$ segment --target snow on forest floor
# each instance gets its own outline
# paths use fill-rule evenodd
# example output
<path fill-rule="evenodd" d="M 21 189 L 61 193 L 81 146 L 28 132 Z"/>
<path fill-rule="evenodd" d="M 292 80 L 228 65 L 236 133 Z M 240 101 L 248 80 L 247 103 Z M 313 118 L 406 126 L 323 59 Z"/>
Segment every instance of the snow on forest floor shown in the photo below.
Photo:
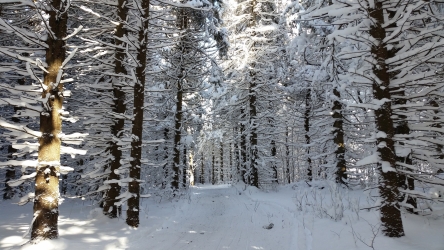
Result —
<path fill-rule="evenodd" d="M 170 250 L 174 249 L 189 250 L 193 249 L 206 250 L 229 249 L 318 250 L 371 249 L 372 243 L 374 249 L 433 250 L 444 250 L 444 219 L 440 217 L 427 217 L 404 214 L 403 218 L 406 236 L 398 239 L 383 237 L 378 230 L 378 211 L 360 210 L 357 204 L 361 202 L 361 208 L 365 206 L 363 190 L 332 192 L 332 187 L 309 189 L 302 183 L 279 187 L 274 191 L 265 192 L 242 185 L 207 185 L 192 187 L 183 198 L 170 201 L 153 196 L 144 200 L 141 206 L 141 225 L 137 230 L 126 226 L 124 219 L 111 220 L 104 217 L 99 209 L 91 205 L 89 201 L 77 199 L 65 199 L 60 208 L 59 227 L 60 239 L 42 242 L 36 245 L 26 244 L 30 237 L 21 237 L 28 229 L 32 213 L 32 203 L 20 207 L 6 201 L 0 202 L 0 249 L 139 249 Z M 342 203 L 335 202 L 343 199 Z"/>

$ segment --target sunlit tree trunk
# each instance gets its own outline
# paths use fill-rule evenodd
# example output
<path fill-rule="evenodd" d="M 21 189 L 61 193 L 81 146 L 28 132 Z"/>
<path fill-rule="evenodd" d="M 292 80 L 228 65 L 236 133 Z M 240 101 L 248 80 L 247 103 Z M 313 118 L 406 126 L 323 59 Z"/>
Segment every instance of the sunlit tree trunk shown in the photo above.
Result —
<path fill-rule="evenodd" d="M 31 240 L 50 239 L 58 238 L 59 192 L 60 159 L 61 141 L 59 137 L 62 132 L 62 127 L 61 112 L 63 101 L 63 84 L 57 81 L 57 76 L 62 69 L 62 64 L 66 57 L 66 43 L 64 39 L 67 34 L 67 24 L 68 16 L 66 8 L 68 8 L 66 1 L 58 0 L 53 0 L 48 8 L 48 25 L 50 30 L 48 32 L 46 54 L 47 71 L 44 75 L 44 83 L 47 88 L 43 92 L 42 97 L 48 99 L 45 111 L 40 114 L 40 131 L 42 134 L 39 140 L 38 163 L 35 180 L 35 200 L 33 209 L 34 213 L 31 236 Z"/>

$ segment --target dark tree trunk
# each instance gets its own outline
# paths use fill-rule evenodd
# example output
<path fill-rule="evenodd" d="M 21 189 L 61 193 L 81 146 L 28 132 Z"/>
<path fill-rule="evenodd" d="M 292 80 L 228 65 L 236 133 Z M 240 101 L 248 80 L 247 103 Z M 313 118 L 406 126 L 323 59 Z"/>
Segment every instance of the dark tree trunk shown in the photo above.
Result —
<path fill-rule="evenodd" d="M 216 183 L 215 167 L 215 153 L 213 149 L 212 154 L 212 185 L 215 185 Z"/>
<path fill-rule="evenodd" d="M 275 140 L 272 140 L 271 143 L 271 155 L 272 161 L 271 159 L 272 166 L 271 166 L 273 173 L 273 178 L 272 182 L 277 184 L 278 182 L 278 174 L 276 162 L 276 152 L 277 154 L 276 144 Z"/>
<path fill-rule="evenodd" d="M 163 166 L 163 175 L 162 188 L 164 188 L 165 189 L 169 183 L 168 180 L 170 171 L 169 170 L 169 163 L 167 162 L 168 158 L 168 148 L 167 143 L 169 139 L 169 135 L 168 137 L 169 132 L 169 128 L 164 128 L 164 137 L 165 141 L 164 152 L 163 151 L 164 156 L 164 160 L 165 162 Z"/>
<path fill-rule="evenodd" d="M 245 126 L 244 122 L 246 117 L 245 112 L 245 111 L 242 107 L 241 112 L 241 121 L 242 121 L 240 125 L 241 140 L 240 145 L 240 167 L 241 171 L 240 172 L 243 183 L 247 183 L 246 173 L 246 169 L 247 155 L 246 156 L 247 148 L 247 144 Z"/>
<path fill-rule="evenodd" d="M 286 132 L 285 139 L 286 145 L 285 143 L 286 155 L 286 174 L 287 182 L 290 183 L 291 183 L 290 163 L 290 152 L 288 142 L 289 133 L 288 130 L 288 126 L 286 126 Z"/>
<path fill-rule="evenodd" d="M 173 179 L 172 186 L 173 190 L 179 190 L 179 185 L 180 179 L 179 181 L 180 171 L 180 142 L 181 138 L 182 120 L 182 103 L 183 99 L 182 86 L 182 80 L 178 80 L 178 88 L 176 96 L 176 103 L 175 126 L 174 135 L 173 158 Z"/>
<path fill-rule="evenodd" d="M 183 98 L 184 86 L 183 86 L 186 75 L 185 69 L 181 62 L 178 62 L 181 64 L 177 82 L 176 104 L 175 123 L 174 140 L 173 163 L 173 179 L 172 186 L 173 190 L 178 191 L 180 184 L 180 148 L 181 134 L 183 127 L 183 119 L 182 115 L 183 111 Z M 187 30 L 188 26 L 188 16 L 182 8 L 178 13 L 177 21 L 179 30 L 183 31 Z M 181 37 L 179 41 L 178 45 L 182 54 L 186 54 L 187 49 L 186 38 Z"/>
<path fill-rule="evenodd" d="M 334 120 L 333 129 L 332 133 L 334 137 L 334 143 L 336 146 L 335 154 L 336 162 L 336 183 L 345 184 L 345 181 L 347 178 L 346 170 L 345 151 L 344 135 L 343 126 L 342 104 L 340 101 L 341 96 L 337 88 L 334 88 L 333 93 L 336 98 L 333 104 L 332 112 L 332 116 Z"/>
<path fill-rule="evenodd" d="M 235 139 L 233 142 L 234 152 L 233 150 L 234 158 L 234 165 L 236 172 L 235 179 L 236 177 L 236 182 L 242 180 L 241 171 L 241 165 L 239 145 L 239 141 L 237 139 L 240 134 L 238 132 L 238 128 L 234 128 L 233 130 Z"/>
<path fill-rule="evenodd" d="M 223 160 L 223 144 L 221 141 L 220 146 L 220 162 L 219 166 L 220 178 L 221 182 L 224 182 L 224 174 L 223 167 L 224 169 Z"/>
<path fill-rule="evenodd" d="M 122 158 L 122 152 L 119 148 L 117 140 L 111 139 L 109 143 L 110 143 L 108 150 L 113 157 L 108 167 L 110 169 L 110 173 L 107 179 L 110 181 L 109 185 L 109 189 L 105 191 L 103 206 L 103 213 L 111 218 L 117 218 L 118 214 L 120 214 L 120 208 L 115 205 L 118 200 L 117 198 L 120 194 L 120 186 L 118 182 L 121 176 L 115 172 L 120 168 L 120 162 Z M 120 40 L 128 33 L 123 23 L 127 18 L 127 14 L 128 10 L 125 4 L 124 5 L 125 0 L 118 0 L 117 9 L 117 15 L 120 22 L 116 29 L 114 43 L 117 48 L 115 49 L 114 72 L 119 75 L 126 75 L 127 73 L 123 62 L 125 59 L 125 49 L 119 47 L 123 47 L 126 45 Z M 120 83 L 123 79 L 117 77 L 112 80 L 113 94 L 113 113 L 124 114 L 126 110 L 125 98 L 125 94 L 122 89 L 123 85 Z M 112 135 L 116 138 L 121 138 L 123 133 L 125 119 L 120 118 L 116 119 L 111 128 Z"/>
<path fill-rule="evenodd" d="M 438 159 L 443 160 L 444 158 L 443 149 L 443 145 L 439 144 L 436 144 L 436 149 L 438 157 Z M 437 122 L 433 124 L 432 127 L 441 128 L 442 128 L 442 125 L 440 121 L 442 119 L 438 116 L 434 116 L 433 119 L 433 120 Z M 438 103 L 434 100 L 433 99 L 430 103 L 431 106 L 434 107 L 438 108 L 439 107 Z M 444 172 L 443 169 L 439 169 L 438 168 L 437 173 L 442 173 Z M 436 115 L 441 111 L 437 110 L 433 110 Z M 414 180 L 412 179 L 411 181 L 413 189 L 412 190 L 414 189 Z M 437 137 L 433 138 L 436 139 L 436 138 Z"/>
<path fill-rule="evenodd" d="M 40 131 L 42 135 L 39 140 L 38 160 L 39 164 L 36 170 L 35 184 L 34 221 L 32 225 L 31 240 L 52 239 L 58 238 L 58 220 L 59 186 L 61 141 L 59 136 L 62 132 L 62 122 L 60 112 L 63 102 L 63 95 L 58 93 L 63 93 L 63 84 L 57 81 L 58 72 L 62 69 L 62 64 L 66 57 L 66 43 L 64 39 L 67 33 L 67 24 L 68 16 L 67 7 L 67 2 L 60 0 L 53 0 L 50 9 L 47 13 L 49 17 L 48 23 L 50 29 L 46 43 L 48 46 L 46 53 L 47 72 L 44 73 L 44 84 L 48 87 L 41 96 L 44 98 L 48 97 L 47 107 L 50 107 L 40 114 Z M 55 87 L 53 83 L 58 83 Z M 60 12 L 57 10 L 65 10 Z M 50 162 L 54 164 L 47 164 Z"/>
<path fill-rule="evenodd" d="M 205 183 L 204 167 L 205 167 L 204 163 L 205 163 L 204 159 L 204 155 L 202 152 L 201 159 L 201 172 L 200 179 L 200 183 L 203 184 Z"/>
<path fill-rule="evenodd" d="M 183 145 L 183 152 L 182 169 L 182 185 L 185 189 L 187 186 L 187 154 L 186 145 Z"/>
<path fill-rule="evenodd" d="M 229 145 L 229 164 L 228 168 L 229 168 L 228 178 L 229 182 L 230 180 L 232 181 L 233 163 L 233 155 L 232 157 L 233 151 L 233 146 L 231 142 Z"/>
<path fill-rule="evenodd" d="M 257 115 L 256 100 L 257 96 L 256 91 L 256 85 L 254 77 L 255 74 L 251 73 L 252 80 L 251 81 L 249 91 L 249 95 L 250 121 L 251 136 L 250 139 L 250 169 L 251 173 L 250 178 L 250 185 L 254 186 L 259 188 L 258 167 L 258 146 L 257 121 L 256 123 Z"/>
<path fill-rule="evenodd" d="M 249 96 L 249 115 L 250 137 L 250 156 L 250 175 L 249 184 L 258 188 L 259 187 L 258 164 L 258 145 L 257 122 L 257 95 L 256 90 L 257 84 L 256 73 L 254 70 L 256 67 L 254 61 L 251 65 L 250 75 Z M 256 0 L 253 0 L 251 4 L 250 13 L 250 18 L 249 27 L 253 28 L 257 26 L 257 6 L 258 4 Z M 255 48 L 257 45 L 254 41 L 251 47 Z M 253 32 L 252 36 L 255 36 L 255 32 Z"/>
<path fill-rule="evenodd" d="M 309 145 L 311 140 L 311 138 L 309 134 L 310 130 L 310 121 L 311 105 L 310 107 L 311 99 L 311 89 L 307 87 L 307 90 L 305 98 L 305 105 L 304 120 L 305 138 L 307 146 L 306 145 L 307 162 L 308 166 L 307 167 L 307 173 L 308 181 L 312 181 L 312 160 L 310 156 L 310 149 Z"/>
<path fill-rule="evenodd" d="M 128 192 L 132 195 L 128 200 L 127 220 L 126 220 L 127 224 L 132 227 L 139 227 L 139 218 L 140 184 L 141 164 L 143 124 L 144 89 L 146 80 L 145 73 L 147 65 L 148 34 L 149 20 L 149 0 L 142 0 L 140 13 L 142 21 L 138 33 L 138 39 L 139 45 L 137 49 L 137 58 L 136 77 L 137 81 L 134 85 L 134 96 L 133 121 L 131 147 L 130 157 L 131 156 L 129 176 L 131 180 L 128 184 Z"/>
<path fill-rule="evenodd" d="M 377 151 L 381 160 L 378 164 L 377 168 L 379 175 L 379 190 L 382 201 L 382 204 L 380 209 L 383 234 L 389 237 L 399 237 L 404 236 L 403 224 L 399 207 L 397 203 L 400 195 L 398 188 L 399 179 L 396 170 L 396 159 L 393 136 L 395 132 L 392 117 L 392 109 L 390 101 L 385 101 L 375 112 L 376 129 L 382 135 L 377 138 Z M 389 88 L 390 80 L 387 63 L 385 63 L 389 56 L 386 45 L 383 41 L 386 36 L 386 30 L 381 26 L 384 22 L 384 10 L 382 1 L 376 1 L 374 9 L 370 9 L 369 16 L 375 20 L 370 28 L 370 35 L 378 41 L 371 48 L 371 52 L 377 62 L 373 67 L 373 72 L 380 82 L 373 81 L 373 94 L 375 99 L 380 101 L 387 100 L 391 100 L 391 96 Z"/>

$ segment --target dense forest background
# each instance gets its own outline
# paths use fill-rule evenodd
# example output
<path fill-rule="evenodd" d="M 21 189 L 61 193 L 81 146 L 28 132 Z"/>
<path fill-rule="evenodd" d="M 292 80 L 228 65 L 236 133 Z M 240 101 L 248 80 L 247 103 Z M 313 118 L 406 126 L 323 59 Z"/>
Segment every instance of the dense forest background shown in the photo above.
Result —
<path fill-rule="evenodd" d="M 0 148 L 0 193 L 4 201 L 19 198 L 19 204 L 34 203 L 31 237 L 33 241 L 58 238 L 57 220 L 60 197 L 68 195 L 90 199 L 110 218 L 124 217 L 130 227 L 139 227 L 140 198 L 154 195 L 172 199 L 180 198 L 191 185 L 243 183 L 264 190 L 275 190 L 278 185 L 304 181 L 310 188 L 317 181 L 329 180 L 345 190 L 375 190 L 378 197 L 373 208 L 379 210 L 383 236 L 404 237 L 402 213 L 425 215 L 434 213 L 444 200 L 443 100 L 444 78 L 444 4 L 439 1 L 407 0 L 353 0 L 335 1 L 303 0 L 299 1 L 279 0 L 181 1 L 157 0 L 0 0 Z"/>

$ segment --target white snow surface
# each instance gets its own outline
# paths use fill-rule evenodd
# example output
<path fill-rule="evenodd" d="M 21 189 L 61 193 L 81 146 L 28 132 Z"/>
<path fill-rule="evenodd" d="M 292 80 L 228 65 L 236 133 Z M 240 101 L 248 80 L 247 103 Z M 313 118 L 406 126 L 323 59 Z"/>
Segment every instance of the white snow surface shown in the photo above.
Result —
<path fill-rule="evenodd" d="M 359 210 L 359 217 L 355 212 L 345 209 L 343 218 L 335 221 L 327 216 L 317 216 L 315 206 L 306 205 L 302 210 L 296 205 L 304 192 L 311 192 L 303 182 L 279 187 L 274 191 L 265 192 L 245 185 L 203 185 L 191 187 L 186 195 L 172 201 L 154 195 L 143 200 L 140 209 L 141 224 L 137 230 L 126 226 L 124 218 L 110 220 L 103 215 L 100 209 L 89 201 L 76 198 L 66 198 L 60 208 L 59 227 L 60 239 L 41 242 L 35 245 L 26 244 L 30 237 L 22 238 L 23 233 L 27 231 L 32 218 L 32 203 L 20 207 L 7 201 L 0 202 L 0 249 L 119 249 L 145 249 L 168 250 L 174 249 L 189 250 L 245 249 L 302 250 L 338 250 L 371 249 L 352 235 L 353 230 L 365 243 L 371 243 L 373 236 L 371 226 L 379 224 L 378 211 Z M 411 250 L 424 249 L 433 250 L 444 249 L 444 230 L 442 217 L 431 217 L 402 214 L 406 236 L 396 239 L 384 237 L 379 232 L 374 241 L 374 249 L 396 249 Z M 315 188 L 318 195 L 325 195 L 324 204 L 340 199 L 361 201 L 361 207 L 365 207 L 362 190 L 351 191 L 339 188 L 340 195 L 330 199 L 328 187 L 323 189 Z M 332 207 L 324 205 L 326 215 L 331 214 Z M 348 205 L 353 207 L 353 201 Z"/>

